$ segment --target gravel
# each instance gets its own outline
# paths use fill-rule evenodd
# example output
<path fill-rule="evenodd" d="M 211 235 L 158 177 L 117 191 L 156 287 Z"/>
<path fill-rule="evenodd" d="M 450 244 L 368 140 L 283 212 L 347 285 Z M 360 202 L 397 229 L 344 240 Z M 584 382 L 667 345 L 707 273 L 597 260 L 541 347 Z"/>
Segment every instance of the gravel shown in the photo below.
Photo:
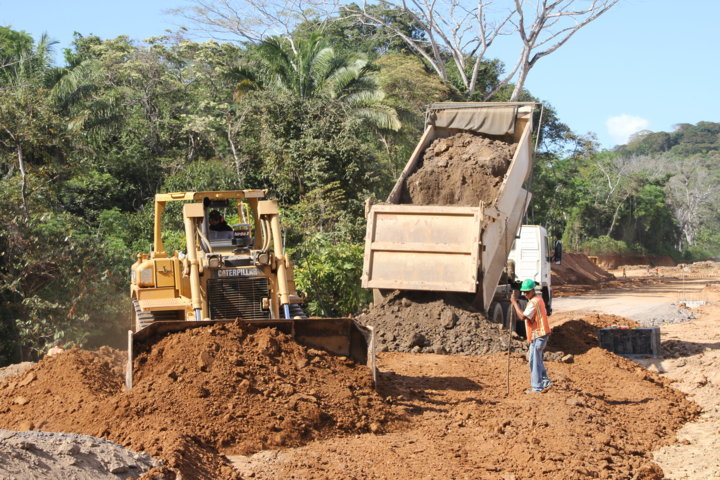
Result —
<path fill-rule="evenodd" d="M 130 451 L 115 443 L 90 436 L 68 433 L 56 433 L 37 431 L 19 431 L 0 430 L 0 480 L 68 479 L 87 480 L 122 479 L 136 478 L 152 467 L 160 466 L 158 462 L 147 455 Z"/>
<path fill-rule="evenodd" d="M 644 327 L 659 327 L 665 325 L 687 322 L 697 318 L 694 312 L 677 303 L 663 303 L 654 305 L 653 308 L 642 313 L 636 313 L 630 316 Z"/>

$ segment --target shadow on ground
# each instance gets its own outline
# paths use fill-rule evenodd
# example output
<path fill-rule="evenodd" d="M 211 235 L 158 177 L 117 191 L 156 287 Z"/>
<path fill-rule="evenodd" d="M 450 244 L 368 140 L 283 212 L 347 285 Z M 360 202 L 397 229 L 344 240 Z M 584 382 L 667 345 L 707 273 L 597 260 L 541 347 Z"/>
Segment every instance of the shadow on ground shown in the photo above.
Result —
<path fill-rule="evenodd" d="M 661 343 L 661 351 L 663 358 L 679 358 L 697 355 L 706 351 L 720 349 L 720 342 L 708 343 L 691 342 L 679 340 L 668 340 Z"/>

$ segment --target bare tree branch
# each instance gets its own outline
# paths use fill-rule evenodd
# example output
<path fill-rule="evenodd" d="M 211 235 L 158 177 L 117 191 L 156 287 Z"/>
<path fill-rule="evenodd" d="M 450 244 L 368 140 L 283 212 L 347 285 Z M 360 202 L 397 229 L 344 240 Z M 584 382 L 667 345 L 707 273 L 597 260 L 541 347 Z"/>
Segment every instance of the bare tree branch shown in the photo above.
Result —
<path fill-rule="evenodd" d="M 177 15 L 190 21 L 195 30 L 217 40 L 224 41 L 258 42 L 270 36 L 289 37 L 297 24 L 307 20 L 328 17 L 333 12 L 325 10 L 327 3 L 319 0 L 192 0 L 192 6 L 170 10 L 169 13 Z"/>
<path fill-rule="evenodd" d="M 535 17 L 526 31 L 524 20 L 525 14 L 523 0 L 515 0 L 515 10 L 518 17 L 517 30 L 523 43 L 519 60 L 520 66 L 514 89 L 511 97 L 511 101 L 517 100 L 521 93 L 529 72 L 539 59 L 552 53 L 564 44 L 578 31 L 614 6 L 620 0 L 593 0 L 587 8 L 575 10 L 570 8 L 579 0 L 540 0 L 536 1 Z M 555 30 L 563 19 L 572 24 Z M 550 44 L 546 49 L 538 51 L 538 48 Z"/>
<path fill-rule="evenodd" d="M 204 33 L 216 39 L 249 42 L 257 42 L 269 36 L 279 36 L 292 40 L 292 32 L 299 22 L 311 19 L 325 21 L 333 17 L 354 20 L 360 24 L 386 30 L 403 41 L 411 50 L 424 59 L 442 80 L 448 81 L 447 62 L 452 61 L 459 75 L 465 95 L 469 97 L 476 93 L 480 68 L 495 40 L 502 35 L 516 34 L 520 42 L 520 49 L 514 67 L 488 92 L 482 92 L 487 101 L 512 82 L 515 86 L 510 100 L 518 100 L 530 71 L 540 59 L 554 52 L 563 45 L 578 31 L 617 4 L 621 0 L 514 0 L 509 7 L 494 7 L 494 0 L 376 0 L 371 3 L 365 0 L 358 5 L 348 6 L 344 0 L 192 0 L 192 7 L 171 11 L 189 20 Z M 422 35 L 409 35 L 396 23 L 397 12 L 405 15 Z"/>

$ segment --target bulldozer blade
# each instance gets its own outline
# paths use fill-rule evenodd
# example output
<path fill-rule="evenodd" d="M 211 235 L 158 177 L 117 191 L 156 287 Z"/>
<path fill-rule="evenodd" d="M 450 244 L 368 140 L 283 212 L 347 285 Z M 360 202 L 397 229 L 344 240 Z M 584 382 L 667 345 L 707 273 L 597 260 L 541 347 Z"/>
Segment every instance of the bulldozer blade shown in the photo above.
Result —
<path fill-rule="evenodd" d="M 374 383 L 377 377 L 375 357 L 374 329 L 359 324 L 351 318 L 299 318 L 297 319 L 265 319 L 241 320 L 242 323 L 259 328 L 274 328 L 293 337 L 296 342 L 307 347 L 325 351 L 335 355 L 348 357 L 370 368 Z M 132 388 L 134 360 L 138 354 L 149 349 L 161 339 L 169 334 L 195 328 L 212 325 L 232 323 L 236 320 L 211 320 L 209 321 L 157 321 L 135 332 L 128 331 L 128 358 L 126 368 L 126 389 Z"/>

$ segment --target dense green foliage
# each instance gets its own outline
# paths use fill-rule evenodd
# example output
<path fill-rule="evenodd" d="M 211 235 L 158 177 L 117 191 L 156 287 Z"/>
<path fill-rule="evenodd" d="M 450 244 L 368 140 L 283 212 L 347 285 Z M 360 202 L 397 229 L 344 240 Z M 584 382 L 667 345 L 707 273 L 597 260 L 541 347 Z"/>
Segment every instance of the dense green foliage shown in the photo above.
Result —
<path fill-rule="evenodd" d="M 659 132 L 641 131 L 632 136 L 628 144 L 617 147 L 617 152 L 626 155 L 643 155 L 668 153 L 685 156 L 720 151 L 720 123 L 708 122 L 700 122 L 696 125 L 688 124 L 679 124 L 673 132 Z"/>
<path fill-rule="evenodd" d="M 61 68 L 49 64 L 50 42 L 0 27 L 0 339 L 0 364 L 40 355 L 53 344 L 122 344 L 129 319 L 128 270 L 138 252 L 147 252 L 151 241 L 152 195 L 161 191 L 266 188 L 281 201 L 286 239 L 296 265 L 295 279 L 312 315 L 347 315 L 363 307 L 370 295 L 359 287 L 365 225 L 363 207 L 366 198 L 384 199 L 422 134 L 424 105 L 444 100 L 464 100 L 452 78 L 445 84 L 401 43 L 383 31 L 345 21 L 323 25 L 307 22 L 299 27 L 292 41 L 283 37 L 243 46 L 160 37 L 139 44 L 125 37 L 106 40 L 78 35 Z M 535 194 L 528 221 L 545 225 L 573 251 L 639 251 L 695 257 L 720 254 L 720 218 L 718 214 L 718 124 L 681 125 L 674 133 L 643 133 L 615 152 L 598 152 L 593 139 L 574 135 L 551 108 L 546 108 L 531 189 Z M 478 93 L 494 88 L 504 67 L 498 61 L 482 64 Z M 167 248 L 183 249 L 182 224 L 169 208 L 165 240 Z M 399 15 L 395 20 L 410 35 L 418 34 L 411 21 Z M 507 99 L 510 89 L 498 92 L 497 100 Z"/>

